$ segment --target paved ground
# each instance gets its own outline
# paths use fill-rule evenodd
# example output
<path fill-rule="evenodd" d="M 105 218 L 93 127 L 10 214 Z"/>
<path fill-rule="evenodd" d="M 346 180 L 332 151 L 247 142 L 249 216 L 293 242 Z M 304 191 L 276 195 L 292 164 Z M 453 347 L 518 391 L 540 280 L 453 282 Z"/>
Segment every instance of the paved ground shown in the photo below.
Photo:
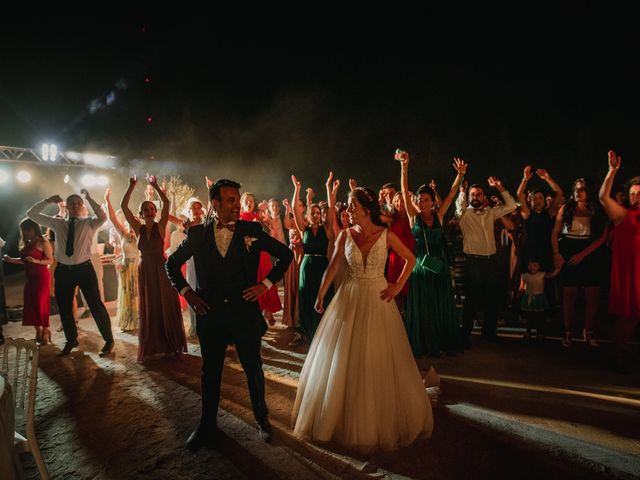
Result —
<path fill-rule="evenodd" d="M 220 424 L 226 436 L 222 448 L 190 454 L 184 447 L 184 440 L 199 419 L 199 348 L 195 339 L 190 340 L 189 354 L 179 358 L 159 358 L 141 365 L 136 360 L 137 336 L 118 332 L 116 354 L 104 359 L 96 355 L 103 343 L 91 318 L 80 320 L 80 348 L 66 358 L 55 357 L 64 341 L 61 333 L 55 333 L 53 345 L 41 348 L 36 431 L 52 479 L 93 479 L 322 478 L 434 478 L 439 479 L 514 478 L 640 478 L 640 369 L 636 361 L 629 375 L 614 374 L 605 369 L 607 344 L 595 351 L 578 342 L 571 351 L 563 351 L 556 339 L 527 345 L 514 336 L 502 335 L 499 343 L 488 343 L 476 338 L 474 348 L 461 356 L 418 360 L 423 371 L 432 363 L 442 376 L 443 397 L 435 412 L 434 436 L 399 451 L 361 457 L 332 446 L 320 447 L 301 442 L 291 437 L 290 412 L 306 347 L 287 347 L 292 331 L 276 327 L 270 329 L 263 342 L 268 399 L 277 437 L 271 446 L 260 442 L 256 437 L 243 373 L 232 349 L 228 350 L 222 395 Z M 5 336 L 32 337 L 32 329 L 12 322 L 4 326 Z M 28 454 L 22 458 L 28 478 L 38 478 L 35 466 Z M 53 316 L 53 326 L 59 325 L 58 316 Z"/>

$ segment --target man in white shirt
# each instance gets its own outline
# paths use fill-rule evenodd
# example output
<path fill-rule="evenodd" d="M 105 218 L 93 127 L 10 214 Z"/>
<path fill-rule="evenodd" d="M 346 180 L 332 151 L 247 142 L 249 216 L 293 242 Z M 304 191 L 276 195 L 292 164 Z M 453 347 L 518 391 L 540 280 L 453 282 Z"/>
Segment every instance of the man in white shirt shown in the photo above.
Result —
<path fill-rule="evenodd" d="M 78 345 L 77 330 L 72 308 L 74 290 L 77 285 L 83 293 L 105 343 L 99 355 L 104 357 L 113 351 L 114 343 L 109 315 L 101 299 L 96 274 L 91 262 L 91 246 L 94 234 L 106 221 L 107 217 L 101 206 L 93 200 L 84 188 L 81 192 L 96 214 L 92 217 L 81 217 L 84 203 L 82 197 L 76 194 L 69 195 L 66 202 L 69 219 L 54 217 L 41 213 L 48 203 L 60 203 L 63 199 L 57 194 L 37 203 L 27 211 L 27 216 L 39 224 L 50 228 L 56 233 L 55 253 L 58 263 L 55 273 L 55 294 L 66 339 L 66 343 L 59 356 L 67 355 Z"/>
<path fill-rule="evenodd" d="M 470 337 L 473 326 L 474 317 L 477 311 L 484 311 L 484 322 L 482 330 L 482 337 L 491 340 L 496 339 L 497 308 L 497 269 L 496 246 L 494 231 L 494 224 L 497 219 L 512 212 L 516 207 L 514 199 L 504 188 L 500 180 L 492 176 L 488 180 L 489 185 L 497 189 L 504 200 L 504 205 L 492 207 L 488 206 L 484 188 L 480 185 L 475 184 L 470 187 L 468 193 L 468 199 L 465 191 L 461 189 L 456 204 L 456 213 L 463 236 L 463 250 L 466 256 L 465 269 L 465 280 L 464 284 L 465 296 L 463 315 L 462 337 L 463 345 L 467 348 L 471 348 Z"/>

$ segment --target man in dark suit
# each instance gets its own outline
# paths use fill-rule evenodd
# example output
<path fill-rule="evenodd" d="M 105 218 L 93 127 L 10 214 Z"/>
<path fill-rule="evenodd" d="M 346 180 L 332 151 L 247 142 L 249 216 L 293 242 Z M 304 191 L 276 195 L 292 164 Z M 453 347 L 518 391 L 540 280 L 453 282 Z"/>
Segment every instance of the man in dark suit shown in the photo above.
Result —
<path fill-rule="evenodd" d="M 167 274 L 173 285 L 185 298 L 197 314 L 196 328 L 200 343 L 203 362 L 202 373 L 202 417 L 199 425 L 186 442 L 190 451 L 214 443 L 218 434 L 217 417 L 222 372 L 227 344 L 234 344 L 247 378 L 251 401 L 261 440 L 269 441 L 272 434 L 264 392 L 265 386 L 260 353 L 261 339 L 267 328 L 257 298 L 283 277 L 292 259 L 292 253 L 285 245 L 270 237 L 257 222 L 239 221 L 240 205 L 240 184 L 224 179 L 215 182 L 208 191 L 214 215 L 210 215 L 204 224 L 193 226 L 188 230 L 187 237 L 166 262 Z M 271 271 L 262 283 L 256 283 L 259 260 L 263 250 L 276 259 Z M 179 269 L 190 257 L 194 258 L 196 273 L 196 292 L 190 288 Z"/>

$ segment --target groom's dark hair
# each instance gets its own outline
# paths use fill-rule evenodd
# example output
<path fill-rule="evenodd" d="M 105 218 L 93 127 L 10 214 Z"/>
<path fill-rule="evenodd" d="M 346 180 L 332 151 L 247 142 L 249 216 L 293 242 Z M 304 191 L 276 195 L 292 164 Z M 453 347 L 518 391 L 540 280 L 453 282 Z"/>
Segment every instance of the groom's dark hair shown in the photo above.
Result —
<path fill-rule="evenodd" d="M 240 189 L 242 185 L 232 180 L 226 179 L 220 179 L 216 180 L 209 190 L 209 197 L 210 201 L 216 200 L 220 201 L 221 199 L 220 191 L 221 187 L 230 187 Z"/>

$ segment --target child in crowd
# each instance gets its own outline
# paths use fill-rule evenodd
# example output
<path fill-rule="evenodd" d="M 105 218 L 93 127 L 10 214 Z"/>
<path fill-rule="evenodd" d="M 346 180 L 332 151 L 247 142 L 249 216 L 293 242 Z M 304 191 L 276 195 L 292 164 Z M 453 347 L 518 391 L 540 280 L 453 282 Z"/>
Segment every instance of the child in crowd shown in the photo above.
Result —
<path fill-rule="evenodd" d="M 542 272 L 540 263 L 537 259 L 531 258 L 528 262 L 527 268 L 528 272 L 521 275 L 520 293 L 522 294 L 520 308 L 522 313 L 526 319 L 526 332 L 523 337 L 525 339 L 531 339 L 531 330 L 535 327 L 537 338 L 540 340 L 544 339 L 544 329 L 546 317 L 546 313 L 549 308 L 549 304 L 544 292 L 545 290 L 545 279 L 556 277 L 561 269 L 556 269 L 552 272 Z"/>

